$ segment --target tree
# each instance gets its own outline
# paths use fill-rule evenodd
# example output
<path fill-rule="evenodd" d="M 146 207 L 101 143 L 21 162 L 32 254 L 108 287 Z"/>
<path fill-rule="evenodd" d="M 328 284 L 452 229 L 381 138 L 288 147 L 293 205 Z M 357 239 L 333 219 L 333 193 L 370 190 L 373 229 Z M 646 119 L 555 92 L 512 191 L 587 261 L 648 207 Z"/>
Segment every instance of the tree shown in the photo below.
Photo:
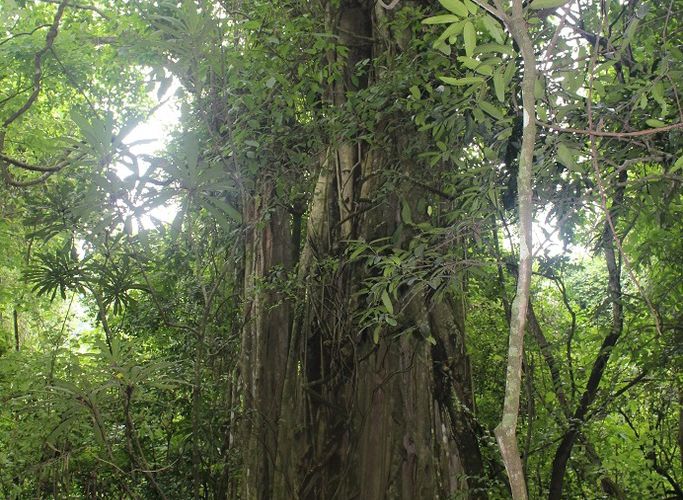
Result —
<path fill-rule="evenodd" d="M 554 1 L 513 2 L 336 0 L 331 2 L 164 0 L 151 4 L 116 0 L 104 6 L 82 2 L 7 2 L 2 58 L 8 76 L 0 80 L 0 161 L 12 214 L 2 238 L 18 251 L 0 263 L 0 276 L 14 277 L 13 290 L 44 297 L 34 308 L 10 294 L 0 295 L 3 316 L 18 310 L 17 329 L 9 324 L 0 359 L 0 414 L 3 444 L 18 440 L 23 446 L 1 456 L 3 494 L 184 498 L 476 498 L 564 496 L 659 497 L 680 494 L 681 461 L 677 460 L 680 388 L 677 366 L 680 280 L 680 113 L 676 83 L 680 72 L 678 3 Z M 127 134 L 155 108 L 175 79 L 182 119 L 158 154 L 139 155 Z M 164 207 L 178 211 L 172 223 L 150 222 L 149 212 Z M 33 318 L 51 318 L 55 326 L 28 327 Z M 78 310 L 82 326 L 68 322 Z"/>

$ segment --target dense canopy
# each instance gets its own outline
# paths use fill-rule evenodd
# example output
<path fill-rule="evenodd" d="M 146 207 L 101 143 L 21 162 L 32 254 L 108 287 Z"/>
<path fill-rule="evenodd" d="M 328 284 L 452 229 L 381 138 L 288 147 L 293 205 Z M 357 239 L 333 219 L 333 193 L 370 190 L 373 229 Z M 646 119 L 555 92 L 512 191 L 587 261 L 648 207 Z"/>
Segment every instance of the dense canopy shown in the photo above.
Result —
<path fill-rule="evenodd" d="M 0 0 L 0 495 L 4 498 L 321 499 L 683 498 L 683 0 Z"/>

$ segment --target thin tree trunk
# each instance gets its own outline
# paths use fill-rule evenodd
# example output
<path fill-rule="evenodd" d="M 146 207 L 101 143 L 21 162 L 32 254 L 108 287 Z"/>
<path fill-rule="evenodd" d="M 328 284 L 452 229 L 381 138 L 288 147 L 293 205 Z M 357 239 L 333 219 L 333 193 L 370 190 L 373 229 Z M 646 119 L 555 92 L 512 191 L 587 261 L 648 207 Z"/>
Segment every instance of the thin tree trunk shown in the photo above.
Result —
<path fill-rule="evenodd" d="M 20 340 L 19 331 L 18 316 L 18 312 L 16 308 L 14 308 L 13 311 L 13 325 L 14 329 L 15 347 L 16 352 L 20 352 Z"/>
<path fill-rule="evenodd" d="M 201 416 L 201 391 L 202 381 L 201 370 L 204 359 L 204 337 L 203 332 L 196 339 L 197 345 L 193 370 L 192 403 L 191 417 L 192 425 L 192 465 L 193 487 L 193 495 L 195 500 L 200 499 L 201 475 L 201 449 L 200 438 Z"/>
<path fill-rule="evenodd" d="M 505 392 L 502 418 L 495 430 L 496 435 L 510 483 L 513 499 L 524 500 L 528 497 L 522 462 L 519 453 L 516 433 L 521 387 L 524 335 L 531 277 L 532 257 L 532 194 L 533 160 L 536 136 L 536 121 L 534 87 L 536 80 L 536 60 L 534 50 L 523 15 L 522 0 L 515 0 L 512 5 L 511 17 L 499 12 L 520 49 L 524 64 L 522 84 L 523 116 L 523 129 L 517 181 L 518 191 L 518 206 L 520 246 L 517 291 L 511 307 L 511 315 Z"/>
<path fill-rule="evenodd" d="M 609 297 L 612 308 L 612 322 L 610 330 L 604 340 L 593 364 L 589 378 L 582 396 L 571 420 L 569 428 L 564 435 L 557 450 L 553 461 L 549 494 L 549 499 L 558 500 L 562 498 L 563 484 L 567 466 L 571 453 L 589 409 L 596 397 L 599 385 L 614 347 L 622 334 L 624 318 L 621 285 L 621 267 L 615 252 L 614 234 L 612 228 L 616 223 L 616 215 L 614 209 L 623 202 L 624 192 L 627 176 L 627 171 L 623 170 L 618 177 L 619 185 L 615 194 L 612 208 L 606 216 L 611 218 L 611 225 L 609 220 L 605 222 L 603 233 L 603 245 L 608 276 L 608 287 Z"/>
<path fill-rule="evenodd" d="M 554 392 L 563 413 L 568 422 L 571 422 L 572 416 L 569 402 L 563 388 L 558 365 L 552 352 L 552 349 L 542 330 L 535 313 L 531 302 L 530 301 L 528 313 L 529 329 L 539 346 L 543 357 L 550 372 Z M 602 489 L 607 494 L 615 498 L 622 499 L 626 497 L 621 487 L 610 477 L 604 473 L 600 480 Z M 578 439 L 583 443 L 586 455 L 591 463 L 599 470 L 603 470 L 602 462 L 594 447 L 583 434 L 579 434 Z"/>

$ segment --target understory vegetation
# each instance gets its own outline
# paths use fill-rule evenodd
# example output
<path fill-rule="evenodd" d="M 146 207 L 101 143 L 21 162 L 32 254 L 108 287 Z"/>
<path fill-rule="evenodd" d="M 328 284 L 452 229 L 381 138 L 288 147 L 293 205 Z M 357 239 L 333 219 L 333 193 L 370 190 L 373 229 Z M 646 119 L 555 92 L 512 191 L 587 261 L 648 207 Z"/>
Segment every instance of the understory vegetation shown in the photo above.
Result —
<path fill-rule="evenodd" d="M 683 499 L 683 0 L 0 0 L 0 494 L 1 498 L 262 499 Z"/>

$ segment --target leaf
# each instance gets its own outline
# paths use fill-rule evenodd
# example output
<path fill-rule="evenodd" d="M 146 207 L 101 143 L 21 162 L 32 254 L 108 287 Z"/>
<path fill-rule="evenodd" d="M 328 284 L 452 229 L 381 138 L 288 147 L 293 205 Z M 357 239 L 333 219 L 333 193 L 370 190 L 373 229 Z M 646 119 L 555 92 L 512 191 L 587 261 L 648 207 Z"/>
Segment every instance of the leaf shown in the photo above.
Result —
<path fill-rule="evenodd" d="M 438 46 L 443 45 L 446 40 L 450 37 L 458 34 L 462 30 L 464 23 L 462 22 L 457 22 L 447 27 L 434 43 L 433 46 L 434 48 L 438 48 Z"/>
<path fill-rule="evenodd" d="M 450 23 L 456 22 L 460 20 L 460 18 L 452 14 L 445 14 L 443 15 L 439 15 L 427 18 L 422 20 L 422 24 L 432 25 Z"/>
<path fill-rule="evenodd" d="M 393 315 L 394 311 L 393 305 L 390 297 L 386 289 L 382 290 L 381 298 L 382 302 L 388 313 Z"/>
<path fill-rule="evenodd" d="M 192 171 L 191 177 L 194 177 L 194 173 L 199 161 L 199 140 L 197 136 L 194 132 L 190 132 L 183 137 L 183 151 L 187 166 L 191 173 Z"/>
<path fill-rule="evenodd" d="M 505 69 L 504 74 L 504 79 L 506 83 L 507 84 L 511 83 L 512 80 L 514 76 L 516 69 L 516 65 L 512 62 L 508 63 Z"/>
<path fill-rule="evenodd" d="M 464 0 L 464 2 L 470 14 L 475 15 L 478 13 L 478 6 L 470 0 Z"/>
<path fill-rule="evenodd" d="M 468 14 L 468 10 L 466 6 L 459 0 L 439 0 L 442 6 L 451 12 L 461 17 L 466 17 Z"/>
<path fill-rule="evenodd" d="M 401 214 L 401 218 L 404 223 L 410 225 L 414 224 L 413 223 L 410 205 L 409 205 L 404 199 L 402 203 Z"/>
<path fill-rule="evenodd" d="M 373 332 L 373 342 L 376 344 L 378 344 L 380 339 L 381 325 L 378 324 L 374 329 Z"/>
<path fill-rule="evenodd" d="M 76 395 L 81 393 L 80 389 L 74 384 L 65 380 L 54 380 L 52 387 L 55 389 L 61 390 L 71 395 Z"/>
<path fill-rule="evenodd" d="M 473 25 L 470 21 L 467 21 L 464 26 L 463 31 L 463 35 L 465 51 L 468 57 L 472 57 L 474 50 L 476 46 L 476 33 L 475 29 Z"/>
<path fill-rule="evenodd" d="M 661 127 L 666 126 L 666 123 L 660 120 L 654 119 L 649 119 L 645 121 L 647 125 L 653 128 L 657 128 Z"/>
<path fill-rule="evenodd" d="M 482 44 L 476 46 L 474 54 L 496 52 L 507 55 L 511 57 L 516 57 L 516 52 L 513 47 L 497 43 L 488 43 Z"/>
<path fill-rule="evenodd" d="M 564 143 L 559 143 L 557 150 L 557 154 L 558 158 L 563 165 L 569 169 L 578 170 L 578 165 L 575 159 L 575 150 L 572 149 Z"/>
<path fill-rule="evenodd" d="M 444 54 L 448 56 L 450 56 L 451 52 L 451 46 L 446 44 L 442 42 L 438 44 L 434 43 L 434 48 L 438 50 Z"/>
<path fill-rule="evenodd" d="M 83 115 L 72 109 L 70 113 L 71 118 L 78 127 L 85 138 L 89 145 L 93 147 L 98 153 L 103 154 L 106 152 L 103 148 L 102 141 L 97 129 L 92 125 L 88 121 Z"/>
<path fill-rule="evenodd" d="M 504 120 L 504 115 L 497 107 L 490 103 L 483 100 L 479 102 L 479 105 L 483 111 L 495 118 L 500 120 Z"/>
<path fill-rule="evenodd" d="M 485 15 L 482 19 L 482 23 L 486 29 L 495 41 L 502 45 L 504 38 L 503 33 L 498 23 L 489 15 Z"/>
<path fill-rule="evenodd" d="M 529 6 L 529 8 L 535 10 L 544 9 L 548 9 L 557 8 L 562 6 L 568 2 L 568 0 L 534 0 Z"/>
<path fill-rule="evenodd" d="M 505 83 L 503 74 L 498 70 L 493 76 L 494 90 L 497 98 L 501 103 L 505 102 Z"/>
<path fill-rule="evenodd" d="M 474 69 L 481 63 L 477 60 L 473 58 L 465 56 L 459 56 L 457 59 L 465 68 L 473 70 Z"/>
<path fill-rule="evenodd" d="M 682 156 L 678 158 L 674 164 L 671 170 L 671 173 L 674 173 L 682 169 L 683 169 L 683 156 Z"/>
<path fill-rule="evenodd" d="M 490 66 L 485 64 L 481 64 L 474 68 L 474 71 L 480 74 L 487 76 L 491 76 L 493 73 L 493 68 Z"/>
<path fill-rule="evenodd" d="M 458 86 L 479 84 L 484 82 L 484 77 L 473 77 L 455 78 L 451 77 L 439 76 L 439 79 L 448 84 Z"/>
<path fill-rule="evenodd" d="M 242 223 L 242 216 L 240 212 L 236 209 L 229 203 L 223 199 L 219 197 L 212 197 L 207 199 L 207 201 L 219 209 L 232 220 L 238 223 Z"/>
<path fill-rule="evenodd" d="M 410 90 L 411 95 L 415 100 L 419 100 L 421 96 L 421 94 L 420 90 L 418 86 L 414 85 L 415 86 L 411 86 L 409 90 Z"/>

